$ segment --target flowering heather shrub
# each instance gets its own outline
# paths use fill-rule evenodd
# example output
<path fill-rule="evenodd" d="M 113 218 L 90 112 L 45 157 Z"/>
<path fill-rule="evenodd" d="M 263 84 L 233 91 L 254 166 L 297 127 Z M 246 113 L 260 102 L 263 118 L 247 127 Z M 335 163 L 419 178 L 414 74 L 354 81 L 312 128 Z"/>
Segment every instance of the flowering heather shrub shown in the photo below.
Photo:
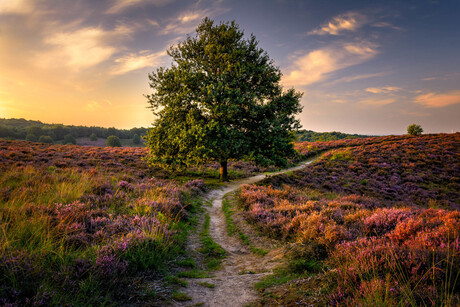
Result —
<path fill-rule="evenodd" d="M 460 237 L 459 233 L 460 213 L 456 211 L 421 209 L 412 211 L 412 217 L 408 218 L 397 224 L 396 228 L 385 235 L 359 239 L 354 241 L 339 244 L 328 260 L 328 265 L 337 268 L 337 289 L 331 297 L 335 304 L 346 304 L 357 305 L 363 298 L 363 292 L 359 290 L 367 287 L 366 283 L 371 279 L 385 286 L 374 290 L 383 297 L 387 289 L 392 289 L 390 298 L 407 304 L 411 302 L 417 305 L 431 304 L 452 295 L 458 302 L 460 285 L 455 281 L 460 271 Z"/>
<path fill-rule="evenodd" d="M 335 158 L 344 151 L 339 149 L 325 156 L 318 162 L 302 171 L 296 173 L 289 178 L 290 182 L 300 186 L 343 194 L 354 194 L 370 196 L 379 200 L 436 207 L 460 209 L 460 168 L 459 155 L 460 133 L 454 134 L 442 134 L 418 136 L 419 137 L 408 136 L 373 138 L 371 143 L 344 150 L 351 154 L 349 159 L 339 159 Z M 348 140 L 352 142 L 365 142 L 366 139 Z"/>
<path fill-rule="evenodd" d="M 197 194 L 205 192 L 207 189 L 205 184 L 204 184 L 203 180 L 199 179 L 195 179 L 184 184 L 183 188 L 190 190 L 191 193 Z"/>
<path fill-rule="evenodd" d="M 313 257 L 307 255 L 312 246 L 324 246 L 329 257 L 322 263 L 328 272 L 331 305 L 350 306 L 437 305 L 454 306 L 460 303 L 460 214 L 458 210 L 460 203 L 460 145 L 460 133 L 413 137 L 403 136 L 339 141 L 305 145 L 306 154 L 334 148 L 353 146 L 328 152 L 318 162 L 292 174 L 267 178 L 260 186 L 255 185 L 243 186 L 239 195 L 239 202 L 248 220 L 269 235 L 295 243 L 296 249 L 304 249 L 305 253 L 298 250 L 294 263 L 303 263 Z"/>
<path fill-rule="evenodd" d="M 154 176 L 159 177 L 167 177 L 168 172 L 161 169 L 150 169 L 147 162 L 143 159 L 148 153 L 148 148 L 136 147 L 102 147 L 86 146 L 64 145 L 54 145 L 14 140 L 16 141 L 0 139 L 0 171 L 13 167 L 32 165 L 43 168 L 77 168 L 81 170 L 90 170 L 118 174 L 129 174 L 135 177 L 141 178 Z M 251 175 L 269 170 L 269 169 L 256 166 L 254 162 L 230 161 L 228 167 L 230 174 L 235 174 L 239 177 L 246 177 Z M 192 174 L 204 177 L 209 176 L 213 177 L 218 176 L 219 163 L 210 163 L 199 168 L 195 167 L 190 169 Z"/>
<path fill-rule="evenodd" d="M 397 142 L 408 137 L 402 136 L 387 136 L 383 137 L 374 137 L 351 139 L 344 139 L 332 141 L 320 142 L 295 142 L 295 148 L 298 152 L 306 157 L 314 156 L 318 154 L 327 150 L 346 147 L 351 147 L 365 145 L 373 144 L 392 143 Z"/>
<path fill-rule="evenodd" d="M 130 149 L 121 148 L 101 149 L 90 147 L 66 146 L 45 146 L 23 142 L 0 141 L 0 304 L 25 305 L 49 305 L 88 304 L 99 305 L 119 294 L 114 292 L 125 283 L 127 277 L 146 271 L 156 272 L 181 250 L 182 239 L 177 235 L 182 223 L 188 216 L 186 194 L 195 193 L 205 190 L 202 180 L 191 181 L 182 186 L 170 180 L 148 178 L 149 170 L 141 159 L 143 149 L 136 148 Z"/>

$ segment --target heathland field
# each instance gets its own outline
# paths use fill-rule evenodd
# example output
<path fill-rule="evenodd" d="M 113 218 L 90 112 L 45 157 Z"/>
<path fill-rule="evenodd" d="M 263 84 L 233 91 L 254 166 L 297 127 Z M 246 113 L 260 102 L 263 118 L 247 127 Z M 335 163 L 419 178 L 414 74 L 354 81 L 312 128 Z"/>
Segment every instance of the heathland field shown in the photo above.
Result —
<path fill-rule="evenodd" d="M 250 249 L 250 255 L 240 254 L 238 259 L 250 258 L 261 263 L 272 258 L 279 266 L 250 279 L 256 270 L 246 269 L 239 275 L 248 276 L 246 288 L 257 289 L 254 305 L 286 305 L 395 306 L 420 305 L 453 306 L 459 304 L 460 277 L 460 133 L 416 136 L 393 136 L 295 144 L 302 158 L 318 156 L 316 161 L 299 170 L 277 175 L 269 174 L 259 183 L 244 185 L 223 204 L 229 234 L 235 233 Z M 211 279 L 231 271 L 232 251 L 225 250 L 214 242 L 215 227 L 222 227 L 213 221 L 222 217 L 206 206 L 210 189 L 226 188 L 229 184 L 218 183 L 218 164 L 177 172 L 149 167 L 143 158 L 149 151 L 144 148 L 109 148 L 43 144 L 0 140 L 0 305 L 113 305 L 178 304 L 182 301 L 197 302 L 190 278 L 208 278 L 197 285 L 213 295 L 224 295 L 225 282 Z M 235 189 L 243 177 L 249 177 L 267 170 L 251 163 L 238 161 L 229 164 L 229 176 Z M 234 241 L 220 237 L 223 247 Z"/>
<path fill-rule="evenodd" d="M 192 169 L 180 174 L 173 174 L 161 169 L 150 169 L 143 159 L 147 152 L 146 148 L 108 148 L 67 145 L 51 145 L 21 141 L 10 141 L 0 140 L 0 304 L 36 305 L 58 304 L 99 304 L 125 300 L 136 291 L 146 292 L 145 296 L 154 296 L 149 289 L 136 290 L 132 279 L 144 274 L 152 276 L 167 275 L 168 261 L 181 259 L 188 229 L 197 206 L 197 195 L 206 189 L 201 177 L 211 186 L 218 178 L 217 165 L 209 165 L 201 169 Z M 253 163 L 230 163 L 229 173 L 232 178 L 247 176 L 260 171 Z M 122 285 L 134 287 L 126 291 L 118 291 Z"/>
<path fill-rule="evenodd" d="M 334 148 L 322 156 L 316 163 L 292 174 L 268 178 L 259 184 L 243 186 L 238 197 L 240 207 L 245 213 L 246 219 L 264 234 L 291 245 L 290 264 L 288 271 L 294 280 L 280 288 L 265 289 L 264 304 L 278 304 L 289 305 L 299 301 L 321 304 L 363 306 L 385 305 L 418 306 L 422 305 L 453 306 L 459 303 L 460 241 L 460 133 L 419 136 L 395 136 L 367 139 L 345 140 L 320 143 L 300 143 L 296 145 L 300 152 L 307 155 Z"/>

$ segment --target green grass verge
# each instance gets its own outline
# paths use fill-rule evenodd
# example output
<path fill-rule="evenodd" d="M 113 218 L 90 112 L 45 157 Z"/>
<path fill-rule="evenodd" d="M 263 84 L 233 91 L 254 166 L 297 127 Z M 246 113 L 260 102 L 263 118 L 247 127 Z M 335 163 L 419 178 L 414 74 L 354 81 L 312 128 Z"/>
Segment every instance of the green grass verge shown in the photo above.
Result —
<path fill-rule="evenodd" d="M 207 267 L 207 270 L 213 271 L 219 268 L 221 264 L 223 259 L 225 258 L 227 254 L 225 250 L 218 244 L 213 240 L 209 233 L 210 222 L 210 218 L 209 214 L 206 214 L 202 232 L 200 234 L 200 239 L 202 246 L 198 251 L 203 254 L 205 258 L 204 261 Z"/>
<path fill-rule="evenodd" d="M 242 242 L 249 247 L 250 251 L 255 254 L 263 256 L 269 252 L 267 250 L 261 249 L 256 247 L 251 243 L 250 238 L 246 235 L 239 229 L 237 227 L 235 223 L 233 222 L 232 215 L 234 211 L 229 200 L 224 198 L 222 205 L 222 209 L 226 220 L 227 228 L 227 234 L 232 237 L 236 232 Z"/>
<path fill-rule="evenodd" d="M 215 285 L 211 283 L 205 282 L 200 282 L 199 284 L 204 287 L 211 288 L 211 289 L 215 288 Z"/>

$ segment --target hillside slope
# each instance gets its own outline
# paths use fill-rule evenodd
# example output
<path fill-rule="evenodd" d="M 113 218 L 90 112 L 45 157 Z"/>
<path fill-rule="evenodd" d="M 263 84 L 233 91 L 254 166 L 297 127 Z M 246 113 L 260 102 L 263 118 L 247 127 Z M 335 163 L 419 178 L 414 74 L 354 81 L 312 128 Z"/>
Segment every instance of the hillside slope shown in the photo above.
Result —
<path fill-rule="evenodd" d="M 280 287 L 264 289 L 265 297 L 261 304 L 277 304 L 290 305 L 297 301 L 338 305 L 370 305 L 379 303 L 386 305 L 422 305 L 427 304 L 454 305 L 459 303 L 460 241 L 460 211 L 460 133 L 451 134 L 426 135 L 417 137 L 405 136 L 357 140 L 332 142 L 317 145 L 323 149 L 336 148 L 323 156 L 318 162 L 292 174 L 267 179 L 259 185 L 249 185 L 242 188 L 239 198 L 241 208 L 245 213 L 247 220 L 267 235 L 293 245 L 289 269 L 300 277 Z M 301 293 L 317 293 L 311 295 Z"/>

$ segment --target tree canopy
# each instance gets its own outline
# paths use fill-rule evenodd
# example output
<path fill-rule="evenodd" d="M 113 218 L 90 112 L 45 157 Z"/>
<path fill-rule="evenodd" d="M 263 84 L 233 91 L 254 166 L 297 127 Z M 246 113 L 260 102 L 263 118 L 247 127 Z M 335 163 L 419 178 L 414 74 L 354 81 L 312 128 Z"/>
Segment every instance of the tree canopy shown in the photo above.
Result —
<path fill-rule="evenodd" d="M 420 135 L 423 131 L 422 127 L 420 125 L 416 124 L 412 124 L 408 126 L 407 131 L 409 135 Z"/>
<path fill-rule="evenodd" d="M 294 154 L 293 143 L 295 132 L 301 126 L 294 115 L 301 112 L 300 99 L 302 94 L 292 89 L 284 91 L 280 85 L 281 73 L 265 51 L 258 47 L 255 35 L 245 38 L 244 33 L 234 21 L 217 24 L 206 17 L 196 29 L 196 35 L 188 38 L 169 49 L 168 54 L 172 59 L 171 68 L 160 67 L 149 75 L 150 86 L 153 90 L 152 94 L 146 96 L 156 118 L 147 135 L 148 144 L 151 153 L 150 160 L 151 164 L 172 167 L 177 167 L 193 165 L 209 161 L 219 161 L 221 166 L 221 180 L 227 180 L 227 160 L 232 159 L 249 158 L 259 163 L 282 165 L 286 164 L 286 158 Z"/>

